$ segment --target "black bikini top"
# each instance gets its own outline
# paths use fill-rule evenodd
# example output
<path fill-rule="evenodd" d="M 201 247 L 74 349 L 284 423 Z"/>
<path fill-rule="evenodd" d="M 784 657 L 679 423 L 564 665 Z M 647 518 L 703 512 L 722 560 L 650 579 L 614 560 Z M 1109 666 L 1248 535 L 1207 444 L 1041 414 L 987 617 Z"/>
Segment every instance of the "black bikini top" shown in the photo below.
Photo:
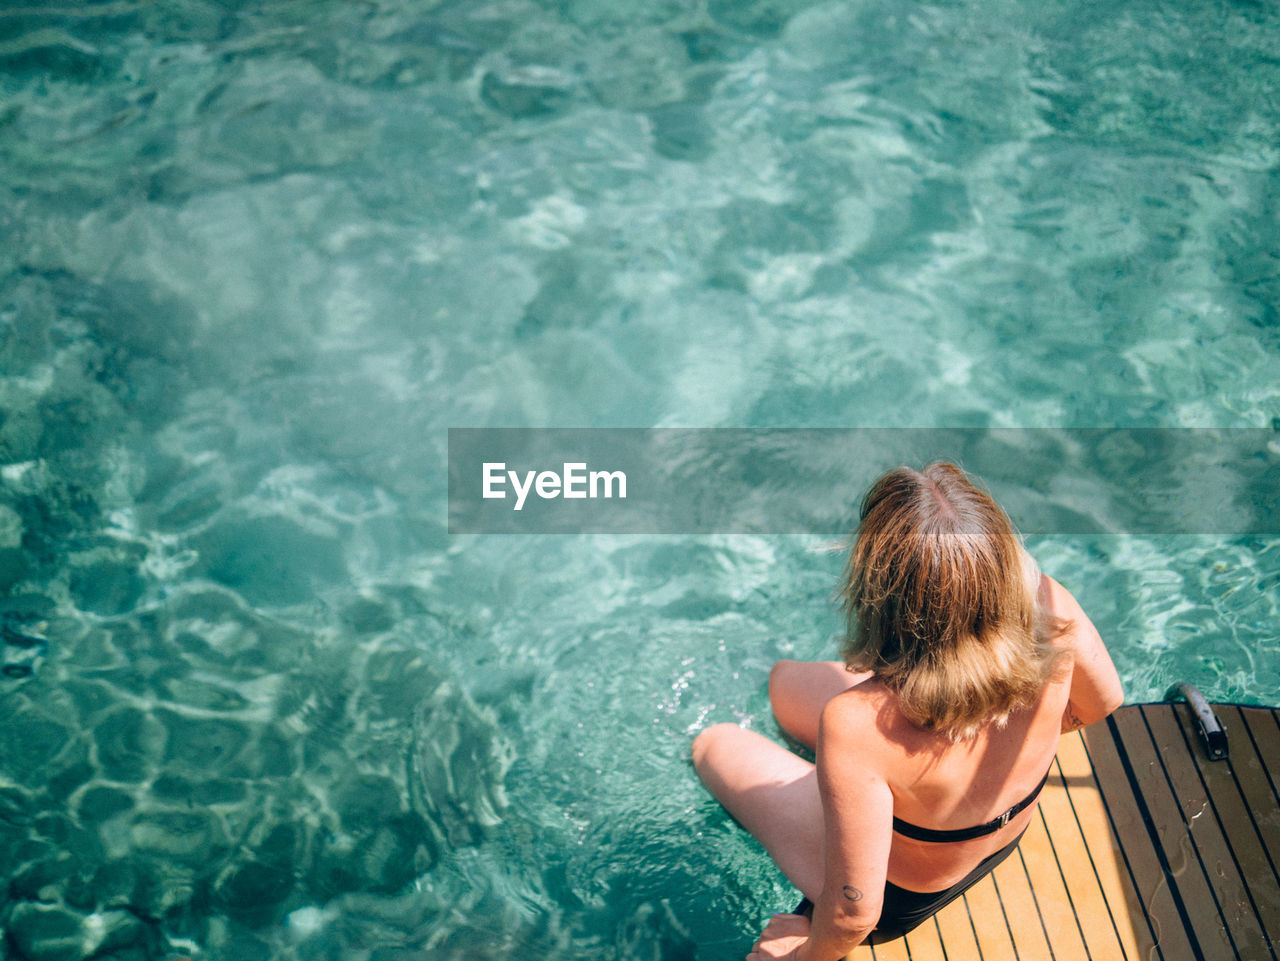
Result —
<path fill-rule="evenodd" d="M 984 824 L 964 829 L 940 830 L 925 828 L 914 825 L 895 817 L 893 819 L 893 831 L 916 840 L 935 842 L 956 842 L 970 840 L 988 835 L 1006 826 L 1013 817 L 1025 809 L 1036 800 L 1048 779 L 1049 771 L 1029 795 L 996 818 Z"/>

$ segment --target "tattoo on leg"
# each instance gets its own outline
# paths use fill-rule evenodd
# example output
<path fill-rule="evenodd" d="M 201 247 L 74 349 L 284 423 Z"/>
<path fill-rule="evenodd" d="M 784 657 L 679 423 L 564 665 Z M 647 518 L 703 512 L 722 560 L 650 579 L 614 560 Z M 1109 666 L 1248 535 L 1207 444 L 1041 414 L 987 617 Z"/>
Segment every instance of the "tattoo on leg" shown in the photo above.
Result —
<path fill-rule="evenodd" d="M 851 902 L 859 902 L 863 897 L 863 893 L 855 887 L 848 885 L 844 885 L 842 889 L 843 898 Z"/>

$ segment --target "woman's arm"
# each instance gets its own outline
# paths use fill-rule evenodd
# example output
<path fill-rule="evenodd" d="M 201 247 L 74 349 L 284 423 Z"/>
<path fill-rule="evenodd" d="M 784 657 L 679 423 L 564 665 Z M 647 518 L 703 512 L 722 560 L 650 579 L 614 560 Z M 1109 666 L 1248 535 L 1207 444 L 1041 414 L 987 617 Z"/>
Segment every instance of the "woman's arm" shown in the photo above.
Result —
<path fill-rule="evenodd" d="M 800 961 L 832 961 L 842 958 L 865 938 L 879 920 L 892 835 L 893 797 L 886 781 L 879 771 L 867 735 L 874 723 L 866 703 L 855 694 L 833 698 L 822 712 L 817 749 L 818 784 L 824 810 L 825 848 L 824 888 L 815 903 L 809 939 L 797 955 Z"/>
<path fill-rule="evenodd" d="M 1105 718 L 1123 703 L 1123 692 L 1117 671 L 1098 632 L 1073 596 L 1052 578 L 1042 574 L 1039 597 L 1040 603 L 1051 615 L 1067 623 L 1068 627 L 1063 636 L 1063 644 L 1073 652 L 1074 660 L 1069 699 L 1063 714 L 1062 731 L 1066 732 L 1078 729 Z"/>
<path fill-rule="evenodd" d="M 749 956 L 747 961 L 838 961 L 862 941 L 879 920 L 892 835 L 893 797 L 874 757 L 876 738 L 867 736 L 875 727 L 874 707 L 854 691 L 832 698 L 821 712 L 817 741 L 817 780 L 823 811 L 823 887 L 815 898 L 812 920 L 794 915 L 774 915 Z"/>

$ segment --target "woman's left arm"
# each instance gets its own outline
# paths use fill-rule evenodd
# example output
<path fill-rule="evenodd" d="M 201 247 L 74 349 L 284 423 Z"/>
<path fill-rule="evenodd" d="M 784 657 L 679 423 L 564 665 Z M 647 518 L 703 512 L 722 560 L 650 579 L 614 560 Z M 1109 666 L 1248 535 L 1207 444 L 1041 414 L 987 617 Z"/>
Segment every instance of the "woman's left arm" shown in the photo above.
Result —
<path fill-rule="evenodd" d="M 874 724 L 870 706 L 858 692 L 832 699 L 822 713 L 816 759 L 819 789 L 823 805 L 825 829 L 825 856 L 824 889 L 815 904 L 810 942 L 800 956 L 805 961 L 835 961 L 863 941 L 879 920 L 892 837 L 893 796 L 871 752 L 868 735 Z"/>
<path fill-rule="evenodd" d="M 798 961 L 837 961 L 862 942 L 874 927 L 880 915 L 892 832 L 893 799 L 887 783 L 868 754 L 866 732 L 872 722 L 860 697 L 853 693 L 833 698 L 822 711 L 817 748 L 817 775 L 824 813 L 825 864 L 823 889 L 816 901 L 805 939 L 802 920 L 775 916 L 752 958 L 792 957 Z"/>

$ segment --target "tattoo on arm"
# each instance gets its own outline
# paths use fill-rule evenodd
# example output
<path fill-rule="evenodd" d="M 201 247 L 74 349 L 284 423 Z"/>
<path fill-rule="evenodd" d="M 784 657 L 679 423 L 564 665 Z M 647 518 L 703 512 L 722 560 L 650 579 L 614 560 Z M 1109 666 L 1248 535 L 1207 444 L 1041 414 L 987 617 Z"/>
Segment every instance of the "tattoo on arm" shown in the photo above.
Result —
<path fill-rule="evenodd" d="M 1068 701 L 1064 714 L 1061 729 L 1064 734 L 1081 728 L 1086 726 L 1084 721 L 1080 719 L 1076 713 L 1076 709 L 1074 704 Z"/>
<path fill-rule="evenodd" d="M 859 902 L 863 897 L 863 893 L 855 887 L 848 885 L 844 885 L 842 889 L 843 898 L 851 902 Z"/>

